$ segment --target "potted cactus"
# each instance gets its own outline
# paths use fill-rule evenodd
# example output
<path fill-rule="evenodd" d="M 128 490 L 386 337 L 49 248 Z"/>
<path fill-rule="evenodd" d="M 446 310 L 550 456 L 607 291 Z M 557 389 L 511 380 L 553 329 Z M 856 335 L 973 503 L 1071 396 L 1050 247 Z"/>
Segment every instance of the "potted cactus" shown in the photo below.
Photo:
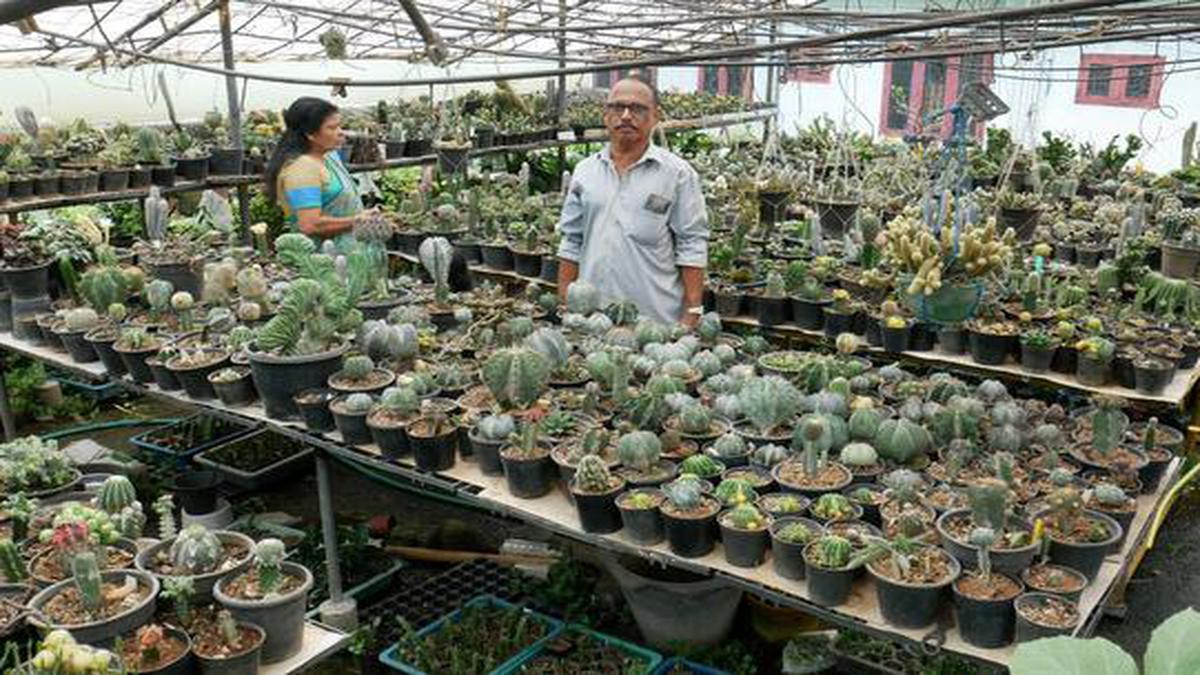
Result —
<path fill-rule="evenodd" d="M 81 642 L 90 643 L 108 642 L 146 623 L 154 614 L 159 585 L 157 579 L 145 572 L 133 570 L 120 570 L 101 572 L 97 553 L 91 550 L 78 552 L 70 560 L 72 577 L 43 589 L 31 598 L 29 605 L 36 614 L 29 620 L 43 630 L 64 629 Z"/>
<path fill-rule="evenodd" d="M 712 442 L 728 432 L 730 428 L 727 422 L 715 417 L 714 412 L 707 406 L 697 403 L 692 403 L 683 407 L 677 414 L 664 422 L 664 429 L 677 431 L 683 438 L 701 444 Z"/>
<path fill-rule="evenodd" d="M 701 481 L 693 476 L 685 475 L 661 487 L 666 498 L 659 508 L 662 516 L 666 538 L 672 552 L 682 557 L 693 558 L 707 555 L 714 547 L 716 531 L 715 521 L 721 506 L 719 501 L 703 492 Z"/>
<path fill-rule="evenodd" d="M 824 607 L 835 607 L 845 603 L 849 596 L 857 568 L 851 566 L 855 546 L 850 539 L 839 534 L 827 533 L 804 546 L 803 554 L 809 599 L 815 604 Z"/>
<path fill-rule="evenodd" d="M 334 419 L 335 425 L 345 443 L 353 445 L 363 445 L 370 444 L 373 439 L 366 421 L 367 416 L 375 405 L 375 397 L 366 393 L 353 393 L 336 397 L 330 402 L 329 407 Z"/>
<path fill-rule="evenodd" d="M 724 463 L 708 454 L 704 453 L 690 456 L 684 459 L 678 466 L 678 474 L 688 473 L 705 480 L 715 480 L 720 478 L 727 468 Z"/>
<path fill-rule="evenodd" d="M 803 550 L 806 545 L 820 537 L 824 531 L 823 526 L 815 521 L 796 516 L 774 517 L 769 528 L 771 544 L 773 570 L 780 577 L 791 580 L 805 580 L 805 566 L 803 556 Z"/>
<path fill-rule="evenodd" d="M 781 273 L 777 271 L 771 271 L 767 276 L 760 294 L 755 303 L 758 323 L 763 327 L 771 327 L 785 323 L 789 319 L 790 299 L 787 295 L 784 279 Z"/>
<path fill-rule="evenodd" d="M 1054 594 L 1060 596 L 1077 603 L 1082 592 L 1089 582 L 1087 578 L 1079 572 L 1068 567 L 1040 562 L 1027 568 L 1021 572 L 1021 579 L 1027 589 L 1031 592 Z"/>
<path fill-rule="evenodd" d="M 396 380 L 396 374 L 386 368 L 377 368 L 373 359 L 366 355 L 354 355 L 346 358 L 340 371 L 330 376 L 328 380 L 328 387 L 339 394 L 363 393 L 372 394 L 379 394 Z"/>
<path fill-rule="evenodd" d="M 935 525 L 943 546 L 967 568 L 974 568 L 980 557 L 977 544 L 972 543 L 973 533 L 980 528 L 990 529 L 994 536 L 988 545 L 988 562 L 992 570 L 1012 576 L 1017 575 L 1032 563 L 1040 546 L 1033 538 L 1032 526 L 1012 516 L 1010 512 L 1012 493 L 1002 480 L 995 478 L 983 478 L 966 490 L 970 509 L 951 509 L 941 514 Z"/>
<path fill-rule="evenodd" d="M 101 321 L 100 317 L 96 311 L 88 307 L 80 307 L 68 311 L 65 316 L 64 324 L 57 334 L 75 363 L 88 363 L 97 361 L 99 357 L 91 343 L 85 339 L 85 335 L 90 331 L 100 325 Z"/>
<path fill-rule="evenodd" d="M 418 417 L 420 410 L 420 399 L 411 387 L 394 387 L 386 388 L 381 396 L 378 403 L 367 416 L 366 423 L 374 442 L 379 448 L 385 459 L 392 460 L 407 455 L 410 450 L 407 433 L 407 425 Z"/>
<path fill-rule="evenodd" d="M 214 597 L 219 604 L 230 611 L 236 619 L 260 626 L 269 626 L 266 639 L 262 647 L 261 658 L 263 664 L 271 664 L 285 660 L 301 649 L 305 622 L 305 613 L 308 593 L 314 580 L 308 569 L 298 564 L 284 561 L 285 547 L 278 539 L 267 538 L 254 544 L 253 564 L 245 571 L 224 576 L 214 588 Z"/>
<path fill-rule="evenodd" d="M 186 675 L 190 670 L 191 641 L 186 632 L 173 626 L 156 623 L 150 623 L 119 639 L 118 654 L 125 672 L 143 675 L 153 674 L 164 675 Z"/>
<path fill-rule="evenodd" d="M 1101 482 L 1096 484 L 1085 494 L 1084 503 L 1085 507 L 1107 515 L 1113 518 L 1122 528 L 1121 536 L 1114 545 L 1119 549 L 1123 544 L 1127 533 L 1138 510 L 1137 500 L 1116 484 L 1109 482 Z"/>
<path fill-rule="evenodd" d="M 957 560 L 943 549 L 925 544 L 901 536 L 890 541 L 879 538 L 873 539 L 856 558 L 856 563 L 864 563 L 868 571 L 874 579 L 879 608 L 884 620 L 893 625 L 904 628 L 921 628 L 934 623 L 947 589 L 960 575 L 961 567 Z"/>
<path fill-rule="evenodd" d="M 519 498 L 530 499 L 541 497 L 550 491 L 553 478 L 553 468 L 550 458 L 550 449 L 539 441 L 539 431 L 537 422 L 527 420 L 521 424 L 520 429 L 500 451 L 500 456 L 506 478 L 506 482 L 510 493 Z"/>
<path fill-rule="evenodd" d="M 507 443 L 516 430 L 515 420 L 510 415 L 488 415 L 481 418 L 471 429 L 468 434 L 468 438 L 472 445 L 472 456 L 476 458 L 481 471 L 484 475 L 495 476 L 503 475 L 503 467 L 499 453 L 502 446 Z"/>
<path fill-rule="evenodd" d="M 1040 639 L 1073 634 L 1081 619 L 1078 606 L 1075 602 L 1056 595 L 1032 592 L 1027 592 L 1018 597 L 1014 604 L 1016 615 L 1015 642 L 1019 644 Z"/>
<path fill-rule="evenodd" d="M 748 464 L 751 450 L 744 437 L 735 433 L 726 433 L 705 447 L 705 454 L 720 462 L 723 468 L 740 467 Z M 709 467 L 697 466 L 700 477 L 711 478 Z"/>
<path fill-rule="evenodd" d="M 160 534 L 165 535 L 159 542 L 139 552 L 134 562 L 137 569 L 153 574 L 164 585 L 169 577 L 189 580 L 194 598 L 201 604 L 211 601 L 213 588 L 218 580 L 226 574 L 243 570 L 250 565 L 253 541 L 245 535 L 230 531 L 211 531 L 199 524 L 190 524 L 175 536 L 170 509 L 158 509 L 160 516 Z"/>
<path fill-rule="evenodd" d="M 779 376 L 769 375 L 751 379 L 743 384 L 737 394 L 738 407 L 746 419 L 735 426 L 736 431 L 754 445 L 784 442 L 792 436 L 791 424 L 800 406 L 800 392 L 787 380 Z"/>
<path fill-rule="evenodd" d="M 615 501 L 620 514 L 624 531 L 629 538 L 638 545 L 650 546 L 660 543 L 665 537 L 663 521 L 660 508 L 665 499 L 665 495 L 659 488 L 636 488 L 620 494 Z"/>
<path fill-rule="evenodd" d="M 453 402 L 428 399 L 422 402 L 420 416 L 407 424 L 406 431 L 409 443 L 417 468 L 426 471 L 439 471 L 448 469 L 454 465 L 457 451 L 459 434 L 457 419 L 451 416 Z M 406 384 L 413 383 L 409 379 Z"/>
<path fill-rule="evenodd" d="M 611 473 L 605 460 L 597 454 L 588 454 L 579 459 L 570 488 L 579 515 L 581 526 L 585 532 L 605 534 L 617 531 L 622 527 L 621 517 L 615 503 L 616 496 L 625 488 L 625 479 Z"/>
<path fill-rule="evenodd" d="M 809 497 L 818 497 L 826 493 L 841 491 L 850 483 L 853 477 L 847 468 L 838 463 L 828 461 L 827 455 L 834 442 L 833 430 L 826 417 L 819 415 L 809 415 L 796 429 L 792 439 L 792 448 L 800 452 L 799 459 L 790 458 L 776 465 L 772 471 L 773 477 L 784 490 L 798 492 Z"/>
<path fill-rule="evenodd" d="M 262 648 L 266 639 L 266 631 L 256 625 L 236 620 L 229 610 L 207 608 L 196 612 L 196 617 L 186 623 L 191 638 L 199 672 L 203 675 L 254 675 L 259 672 Z"/>
<path fill-rule="evenodd" d="M 244 366 L 228 366 L 210 373 L 207 377 L 217 397 L 224 405 L 232 407 L 248 405 L 254 401 L 256 396 L 249 368 Z"/>
<path fill-rule="evenodd" d="M 1057 489 L 1047 496 L 1043 515 L 1046 533 L 1050 541 L 1049 555 L 1052 562 L 1070 567 L 1080 572 L 1090 579 L 1094 578 L 1108 553 L 1123 535 L 1123 530 L 1118 522 L 1109 516 L 1096 511 L 1085 510 L 1081 492 L 1068 484 Z"/>
<path fill-rule="evenodd" d="M 908 320 L 897 314 L 885 316 L 880 326 L 882 346 L 885 351 L 896 354 L 909 350 L 910 326 Z"/>
<path fill-rule="evenodd" d="M 331 390 L 324 388 L 315 388 L 301 391 L 293 397 L 293 401 L 305 424 L 306 429 L 313 432 L 322 433 L 332 431 L 336 428 L 335 421 L 329 407 L 330 403 L 335 396 Z"/>
<path fill-rule="evenodd" d="M 762 563 L 769 543 L 768 530 L 771 524 L 770 518 L 757 509 L 752 503 L 745 502 L 737 505 L 721 514 L 718 519 L 721 530 L 723 547 L 726 561 L 737 567 L 756 567 Z"/>
<path fill-rule="evenodd" d="M 590 427 L 580 436 L 554 446 L 551 452 L 551 458 L 558 467 L 563 484 L 569 486 L 574 478 L 578 465 L 585 456 L 598 456 L 609 470 L 614 470 L 619 463 L 614 446 L 610 443 L 611 436 L 609 432 L 601 427 Z"/>
<path fill-rule="evenodd" d="M 617 455 L 622 464 L 621 475 L 633 487 L 658 487 L 676 476 L 677 466 L 669 460 L 661 459 L 662 443 L 658 436 L 648 431 L 632 431 L 621 436 L 616 443 Z"/>
<path fill-rule="evenodd" d="M 548 360 L 541 354 L 528 348 L 516 347 L 497 350 L 488 357 L 481 369 L 482 378 L 497 404 L 506 412 L 523 411 L 535 405 L 546 389 L 551 369 Z"/>
<path fill-rule="evenodd" d="M 850 471 L 853 481 L 857 483 L 873 483 L 884 469 L 877 452 L 873 446 L 865 442 L 851 442 L 842 447 L 837 460 Z M 854 417 L 852 414 L 850 428 L 854 429 Z M 855 411 L 854 415 L 858 415 L 859 411 Z"/>
<path fill-rule="evenodd" d="M 127 326 L 122 329 L 117 340 L 113 345 L 113 349 L 120 357 L 126 369 L 137 384 L 148 384 L 154 382 L 154 375 L 146 360 L 157 353 L 161 345 L 161 341 L 150 333 L 145 328 L 138 326 Z"/>

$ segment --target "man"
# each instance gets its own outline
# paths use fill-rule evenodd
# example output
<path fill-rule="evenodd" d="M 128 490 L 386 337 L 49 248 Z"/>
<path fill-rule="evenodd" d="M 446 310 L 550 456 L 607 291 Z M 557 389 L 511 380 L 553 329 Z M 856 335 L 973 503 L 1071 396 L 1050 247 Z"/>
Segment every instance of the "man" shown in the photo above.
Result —
<path fill-rule="evenodd" d="M 560 234 L 558 292 L 564 302 L 568 286 L 578 278 L 596 286 L 604 301 L 629 300 L 637 305 L 641 314 L 665 323 L 679 322 L 689 327 L 695 326 L 701 314 L 709 230 L 705 203 L 696 171 L 679 157 L 650 143 L 650 137 L 659 120 L 658 94 L 648 83 L 631 77 L 615 83 L 607 100 L 603 118 L 611 139 L 604 149 L 580 162 L 573 174 L 558 226 Z"/>

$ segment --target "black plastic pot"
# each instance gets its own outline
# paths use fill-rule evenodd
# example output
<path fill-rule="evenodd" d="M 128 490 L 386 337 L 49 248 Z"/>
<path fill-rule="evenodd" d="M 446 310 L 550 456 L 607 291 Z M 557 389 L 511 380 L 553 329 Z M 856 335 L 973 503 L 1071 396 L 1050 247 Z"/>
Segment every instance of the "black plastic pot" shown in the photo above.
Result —
<path fill-rule="evenodd" d="M 1052 562 L 1072 568 L 1082 573 L 1090 579 L 1094 579 L 1106 556 L 1123 536 L 1123 530 L 1118 522 L 1106 514 L 1087 509 L 1086 516 L 1103 521 L 1109 527 L 1110 537 L 1104 541 L 1093 543 L 1078 543 L 1062 542 L 1051 536 L 1049 557 Z"/>
<path fill-rule="evenodd" d="M 1139 393 L 1152 396 L 1161 394 L 1174 377 L 1175 373 L 1174 367 L 1164 361 L 1146 361 L 1142 362 L 1135 362 L 1136 389 Z"/>
<path fill-rule="evenodd" d="M 624 531 L 630 540 L 639 545 L 650 546 L 660 543 L 665 537 L 665 530 L 662 515 L 658 508 L 646 509 L 631 509 L 621 508 L 618 502 L 618 509 L 622 522 Z"/>
<path fill-rule="evenodd" d="M 412 231 L 401 231 L 396 233 L 395 238 L 400 251 L 406 254 L 415 256 L 418 255 L 419 247 L 427 236 L 425 233 Z"/>
<path fill-rule="evenodd" d="M 1074 603 L 1078 603 L 1083 591 L 1089 583 L 1088 579 L 1078 571 L 1062 565 L 1053 565 L 1047 564 L 1048 567 L 1055 568 L 1061 573 L 1069 576 L 1081 581 L 1080 589 L 1070 592 L 1066 592 L 1055 590 L 1037 588 L 1031 585 L 1028 575 L 1029 568 L 1021 571 L 1021 579 L 1025 588 L 1031 593 L 1039 593 L 1055 595 L 1065 598 Z"/>
<path fill-rule="evenodd" d="M 1050 368 L 1057 350 L 1055 347 L 1043 348 L 1034 347 L 1025 343 L 1021 343 L 1021 364 L 1023 368 L 1032 372 L 1039 373 L 1047 372 Z"/>
<path fill-rule="evenodd" d="M 128 189 L 129 181 L 129 169 L 121 168 L 119 169 L 103 169 L 99 172 L 100 182 L 100 191 L 105 192 L 111 192 L 120 191 Z"/>
<path fill-rule="evenodd" d="M 472 430 L 468 435 L 469 440 L 472 447 L 472 454 L 476 460 L 481 471 L 484 475 L 493 476 L 503 475 L 504 471 L 499 452 L 500 448 L 505 445 L 507 441 L 493 441 L 479 438 Z"/>
<path fill-rule="evenodd" d="M 526 277 L 536 278 L 541 276 L 542 254 L 538 252 L 528 253 L 517 251 L 512 251 L 511 254 L 513 258 L 513 267 L 517 274 Z"/>
<path fill-rule="evenodd" d="M 1146 465 L 1141 468 L 1138 473 L 1138 477 L 1143 487 L 1143 494 L 1151 494 L 1156 492 L 1163 476 L 1174 457 L 1169 453 L 1166 459 L 1160 459 L 1156 460 L 1152 455 Z"/>
<path fill-rule="evenodd" d="M 1132 356 L 1118 351 L 1114 356 L 1111 363 L 1111 376 L 1113 380 L 1119 386 L 1128 389 L 1132 389 L 1136 388 L 1136 372 Z"/>
<path fill-rule="evenodd" d="M 969 509 L 952 509 L 941 514 L 935 524 L 942 547 L 959 561 L 965 569 L 975 569 L 978 558 L 978 549 L 966 542 L 956 540 L 947 533 L 945 525 L 946 521 L 969 513 Z M 1036 543 L 1020 547 L 990 551 L 990 558 L 993 572 L 1017 575 L 1030 566 L 1037 554 L 1040 546 Z M 1009 528 L 1028 527 L 1028 523 L 1010 522 Z"/>
<path fill-rule="evenodd" d="M 1074 244 L 1067 242 L 1053 244 L 1053 254 L 1055 259 L 1072 264 L 1076 263 L 1076 249 Z"/>
<path fill-rule="evenodd" d="M 191 262 L 180 262 L 158 263 L 148 261 L 143 264 L 147 269 L 148 276 L 155 278 L 160 278 L 171 282 L 175 291 L 187 291 L 197 298 L 201 297 L 202 285 L 201 276 Z"/>
<path fill-rule="evenodd" d="M 64 346 L 75 363 L 89 363 L 97 361 L 99 358 L 92 344 L 86 340 L 84 331 L 59 331 L 58 334 L 62 341 Z"/>
<path fill-rule="evenodd" d="M 787 220 L 787 211 L 791 193 L 784 191 L 759 191 L 758 196 L 760 226 L 771 226 Z"/>
<path fill-rule="evenodd" d="M 618 531 L 622 528 L 622 516 L 615 503 L 616 496 L 625 488 L 623 483 L 608 492 L 603 494 L 587 494 L 572 490 L 573 499 L 578 512 L 581 527 L 586 533 L 606 534 Z"/>
<path fill-rule="evenodd" d="M 794 323 L 802 329 L 818 331 L 823 329 L 825 321 L 825 309 L 833 303 L 830 299 L 816 301 L 798 298 L 792 298 L 792 314 Z"/>
<path fill-rule="evenodd" d="M 52 263 L 48 262 L 28 267 L 0 267 L 0 278 L 12 293 L 15 313 L 20 300 L 47 299 L 48 305 L 49 285 L 49 270 Z"/>
<path fill-rule="evenodd" d="M 1054 627 L 1038 624 L 1031 621 L 1022 613 L 1021 608 L 1031 603 L 1063 601 L 1061 597 L 1042 593 L 1025 593 L 1017 598 L 1014 603 L 1015 611 L 1015 643 L 1021 644 L 1038 639 L 1059 636 L 1068 636 L 1074 631 L 1075 625 L 1064 627 Z"/>
<path fill-rule="evenodd" d="M 1014 601 L 1016 596 L 1004 599 L 978 599 L 966 596 L 959 592 L 957 582 L 952 587 L 956 610 L 956 619 L 961 638 L 969 644 L 983 648 L 997 648 L 1010 644 L 1014 638 L 1016 616 L 1014 606 Z M 1009 577 L 1023 591 L 1023 586 L 1019 580 Z"/>
<path fill-rule="evenodd" d="M 782 518 L 775 520 L 770 527 L 773 572 L 783 578 L 793 580 L 803 580 L 806 576 L 806 567 L 803 555 L 803 551 L 806 544 L 792 543 L 777 538 L 776 533 L 789 525 L 796 523 L 802 523 L 818 536 L 824 529 L 820 523 L 810 519 L 795 516 Z"/>
<path fill-rule="evenodd" d="M 397 140 L 389 139 L 384 141 L 385 151 L 385 158 L 390 160 L 400 158 L 404 156 L 405 141 L 401 140 Z"/>
<path fill-rule="evenodd" d="M 508 457 L 501 453 L 501 459 L 509 492 L 516 497 L 526 499 L 540 498 L 550 492 L 553 484 L 555 469 L 548 453 L 546 455 L 530 459 Z"/>
<path fill-rule="evenodd" d="M 1060 345 L 1057 349 L 1050 368 L 1056 373 L 1074 375 L 1077 367 L 1078 353 L 1074 346 Z"/>
<path fill-rule="evenodd" d="M 845 313 L 832 311 L 827 307 L 824 312 L 823 321 L 823 329 L 826 336 L 831 338 L 835 338 L 839 335 L 846 333 L 856 334 L 859 333 L 856 325 L 857 315 L 853 313 Z"/>
<path fill-rule="evenodd" d="M 1091 358 L 1082 354 L 1077 357 L 1075 376 L 1081 384 L 1098 387 L 1107 385 L 1112 378 L 1111 360 L 1107 361 Z"/>
<path fill-rule="evenodd" d="M 900 353 L 908 350 L 909 344 L 909 327 L 897 328 L 890 327 L 885 324 L 880 326 L 882 345 L 883 349 L 888 352 L 895 353 Z"/>
<path fill-rule="evenodd" d="M 752 568 L 761 565 L 765 557 L 767 549 L 770 544 L 770 538 L 767 527 L 757 530 L 741 530 L 727 526 L 718 519 L 725 558 L 728 563 L 737 567 Z"/>
<path fill-rule="evenodd" d="M 809 598 L 814 604 L 824 607 L 834 607 L 844 604 L 850 595 L 857 570 L 851 569 L 840 569 L 834 570 L 823 568 L 812 564 L 805 558 L 805 573 Z"/>
<path fill-rule="evenodd" d="M 513 254 L 506 244 L 480 243 L 480 249 L 483 265 L 494 270 L 503 271 L 513 271 L 515 263 Z"/>
<path fill-rule="evenodd" d="M 174 158 L 176 171 L 177 175 L 188 181 L 203 181 L 207 179 L 209 170 L 209 158 L 206 156 L 197 158 L 186 158 L 180 157 Z"/>
<path fill-rule="evenodd" d="M 69 172 L 63 174 L 60 178 L 60 188 L 63 195 L 73 196 L 83 194 L 85 186 L 85 175 L 75 172 Z"/>
<path fill-rule="evenodd" d="M 756 309 L 757 319 L 760 326 L 765 327 L 771 327 L 788 322 L 789 299 L 782 297 L 769 297 L 764 295 L 757 298 Z"/>
<path fill-rule="evenodd" d="M 350 413 L 339 411 L 338 401 L 344 398 L 339 396 L 331 401 L 329 409 L 334 420 L 335 426 L 342 437 L 344 443 L 351 445 L 367 445 L 373 442 L 370 430 L 366 423 L 367 413 Z"/>
<path fill-rule="evenodd" d="M 328 407 L 330 402 L 334 397 L 333 393 L 324 387 L 300 392 L 293 399 L 306 428 L 310 431 L 321 433 L 334 430 L 336 426 L 333 416 Z M 319 394 L 320 398 L 312 401 L 303 401 L 301 400 L 314 393 Z"/>
<path fill-rule="evenodd" d="M 194 471 L 188 470 L 176 475 L 170 489 L 177 499 L 177 504 L 189 515 L 202 515 L 211 513 L 216 510 L 217 502 L 217 487 L 220 481 L 219 475 L 214 471 Z"/>
<path fill-rule="evenodd" d="M 671 551 L 680 557 L 689 558 L 701 557 L 711 552 L 715 546 L 717 513 L 714 509 L 710 516 L 699 518 L 677 518 L 666 511 L 662 512 L 664 531 Z M 704 496 L 705 501 L 715 501 L 710 497 Z"/>
<path fill-rule="evenodd" d="M 440 435 L 428 437 L 418 435 L 408 434 L 409 447 L 413 455 L 415 465 L 420 470 L 433 472 L 446 470 L 454 466 L 456 459 L 458 433 L 456 428 L 450 432 Z"/>
<path fill-rule="evenodd" d="M 460 254 L 469 265 L 476 265 L 482 263 L 482 255 L 478 243 L 459 240 L 452 243 L 456 252 Z"/>
<path fill-rule="evenodd" d="M 12 313 L 12 302 L 11 293 L 5 289 L 0 289 L 0 332 L 10 332 L 12 329 L 13 318 Z"/>
<path fill-rule="evenodd" d="M 14 315 L 13 324 L 13 335 L 18 341 L 34 343 L 45 343 L 46 341 L 39 326 L 35 315 L 29 314 L 24 315 Z"/>
<path fill-rule="evenodd" d="M 208 377 L 212 373 L 227 366 L 229 362 L 229 356 L 227 353 L 223 358 L 211 363 L 202 366 L 190 368 L 182 368 L 171 366 L 169 360 L 167 364 L 168 369 L 172 370 L 189 397 L 198 400 L 210 400 L 216 398 L 216 393 Z"/>
<path fill-rule="evenodd" d="M 9 180 L 9 198 L 13 200 L 18 200 L 33 197 L 35 184 L 34 178 L 23 176 L 12 176 Z"/>
<path fill-rule="evenodd" d="M 909 333 L 909 350 L 914 351 L 933 351 L 936 343 L 937 332 L 934 324 L 917 321 L 910 324 Z"/>
<path fill-rule="evenodd" d="M 971 331 L 968 334 L 971 357 L 974 361 L 982 365 L 1003 365 L 1008 359 L 1012 346 L 1013 336 L 988 334 Z"/>
<path fill-rule="evenodd" d="M 405 141 L 404 157 L 424 157 L 432 154 L 432 143 L 431 139 L 414 138 Z"/>
<path fill-rule="evenodd" d="M 559 261 L 556 255 L 544 255 L 542 259 L 542 264 L 539 277 L 542 281 L 553 284 L 557 283 L 558 272 L 559 268 Z"/>
<path fill-rule="evenodd" d="M 881 347 L 882 343 L 881 328 L 881 324 L 878 318 L 867 315 L 864 320 L 864 336 L 869 346 L 874 347 Z"/>
<path fill-rule="evenodd" d="M 89 338 L 85 336 L 84 339 L 91 344 L 94 351 L 104 365 L 107 372 L 110 377 L 122 377 L 127 371 L 124 362 L 120 354 L 114 350 L 114 345 L 117 338 L 105 339 L 99 339 Z"/>
<path fill-rule="evenodd" d="M 209 175 L 242 175 L 245 154 L 243 150 L 232 148 L 212 148 L 209 160 Z"/>
<path fill-rule="evenodd" d="M 1100 248 L 1087 246 L 1077 245 L 1075 249 L 1075 261 L 1077 265 L 1087 268 L 1096 268 L 1103 256 L 1104 250 Z"/>
<path fill-rule="evenodd" d="M 744 296 L 741 292 L 735 291 L 730 291 L 720 290 L 714 292 L 714 310 L 720 315 L 724 317 L 735 317 L 743 314 L 744 304 Z"/>
<path fill-rule="evenodd" d="M 219 382 L 210 380 L 217 398 L 226 406 L 242 406 L 247 405 L 254 401 L 256 397 L 252 379 L 247 369 L 244 375 L 231 382 Z"/>
<path fill-rule="evenodd" d="M 148 357 L 146 362 L 151 371 L 154 382 L 158 388 L 164 391 L 176 391 L 181 389 L 182 385 L 175 373 L 167 368 L 162 362 L 155 358 Z"/>
<path fill-rule="evenodd" d="M 152 169 L 149 167 L 134 167 L 129 170 L 128 188 L 133 189 L 140 189 L 150 186 L 152 182 Z"/>
<path fill-rule="evenodd" d="M 268 417 L 275 419 L 289 419 L 298 416 L 299 412 L 293 397 L 304 390 L 325 388 L 329 377 L 341 369 L 345 346 L 305 357 L 282 357 L 250 351 L 249 360 L 255 385 Z"/>
<path fill-rule="evenodd" d="M 175 184 L 176 170 L 176 165 L 173 163 L 168 163 L 163 165 L 151 167 L 151 181 L 153 185 L 161 187 L 171 187 Z"/>
<path fill-rule="evenodd" d="M 885 621 L 898 627 L 915 629 L 925 627 L 934 623 L 946 594 L 946 589 L 958 576 L 961 571 L 961 567 L 956 559 L 947 553 L 945 558 L 950 564 L 951 573 L 947 579 L 936 585 L 918 585 L 896 581 L 875 572 L 874 567 L 868 564 L 868 571 L 874 578 L 879 609 Z"/>
<path fill-rule="evenodd" d="M 394 460 L 408 455 L 411 451 L 405 425 L 382 425 L 373 424 L 368 416 L 367 425 L 374 443 L 380 449 L 382 457 L 389 460 Z"/>
<path fill-rule="evenodd" d="M 39 175 L 35 178 L 34 189 L 34 194 L 38 196 L 49 196 L 59 194 L 61 190 L 61 176 L 57 173 L 48 175 Z"/>

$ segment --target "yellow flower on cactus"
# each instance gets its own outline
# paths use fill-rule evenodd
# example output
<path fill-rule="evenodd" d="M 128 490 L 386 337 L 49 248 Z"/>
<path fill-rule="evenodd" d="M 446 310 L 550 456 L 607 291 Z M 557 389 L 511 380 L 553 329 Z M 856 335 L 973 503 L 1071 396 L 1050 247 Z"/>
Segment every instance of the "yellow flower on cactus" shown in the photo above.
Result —
<path fill-rule="evenodd" d="M 837 303 L 848 302 L 851 298 L 850 294 L 846 289 L 839 288 L 832 291 L 832 300 Z"/>
<path fill-rule="evenodd" d="M 1042 517 L 1035 520 L 1032 536 L 1032 541 L 1035 543 L 1040 542 L 1044 534 L 1045 525 Z"/>
<path fill-rule="evenodd" d="M 902 329 L 907 326 L 907 322 L 903 317 L 897 316 L 888 316 L 885 322 L 886 328 L 897 329 Z"/>
<path fill-rule="evenodd" d="M 1018 316 L 1019 322 L 1024 323 L 1030 323 L 1033 319 L 1032 314 L 1027 311 L 1022 311 Z"/>

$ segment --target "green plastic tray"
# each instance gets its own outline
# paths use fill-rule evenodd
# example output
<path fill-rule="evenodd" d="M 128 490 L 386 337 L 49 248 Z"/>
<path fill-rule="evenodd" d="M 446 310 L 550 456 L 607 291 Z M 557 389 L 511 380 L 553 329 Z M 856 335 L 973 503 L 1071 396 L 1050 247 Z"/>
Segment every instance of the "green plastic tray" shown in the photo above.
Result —
<path fill-rule="evenodd" d="M 552 640 L 570 633 L 583 633 L 591 638 L 615 647 L 644 662 L 644 670 L 640 671 L 643 675 L 651 675 L 663 660 L 663 656 L 647 648 L 627 642 L 616 637 L 595 631 L 582 626 L 570 625 L 555 638 L 545 641 L 532 652 L 516 663 L 510 662 L 496 672 L 500 675 L 512 675 L 521 673 L 523 667 L 546 651 L 547 644 Z"/>

